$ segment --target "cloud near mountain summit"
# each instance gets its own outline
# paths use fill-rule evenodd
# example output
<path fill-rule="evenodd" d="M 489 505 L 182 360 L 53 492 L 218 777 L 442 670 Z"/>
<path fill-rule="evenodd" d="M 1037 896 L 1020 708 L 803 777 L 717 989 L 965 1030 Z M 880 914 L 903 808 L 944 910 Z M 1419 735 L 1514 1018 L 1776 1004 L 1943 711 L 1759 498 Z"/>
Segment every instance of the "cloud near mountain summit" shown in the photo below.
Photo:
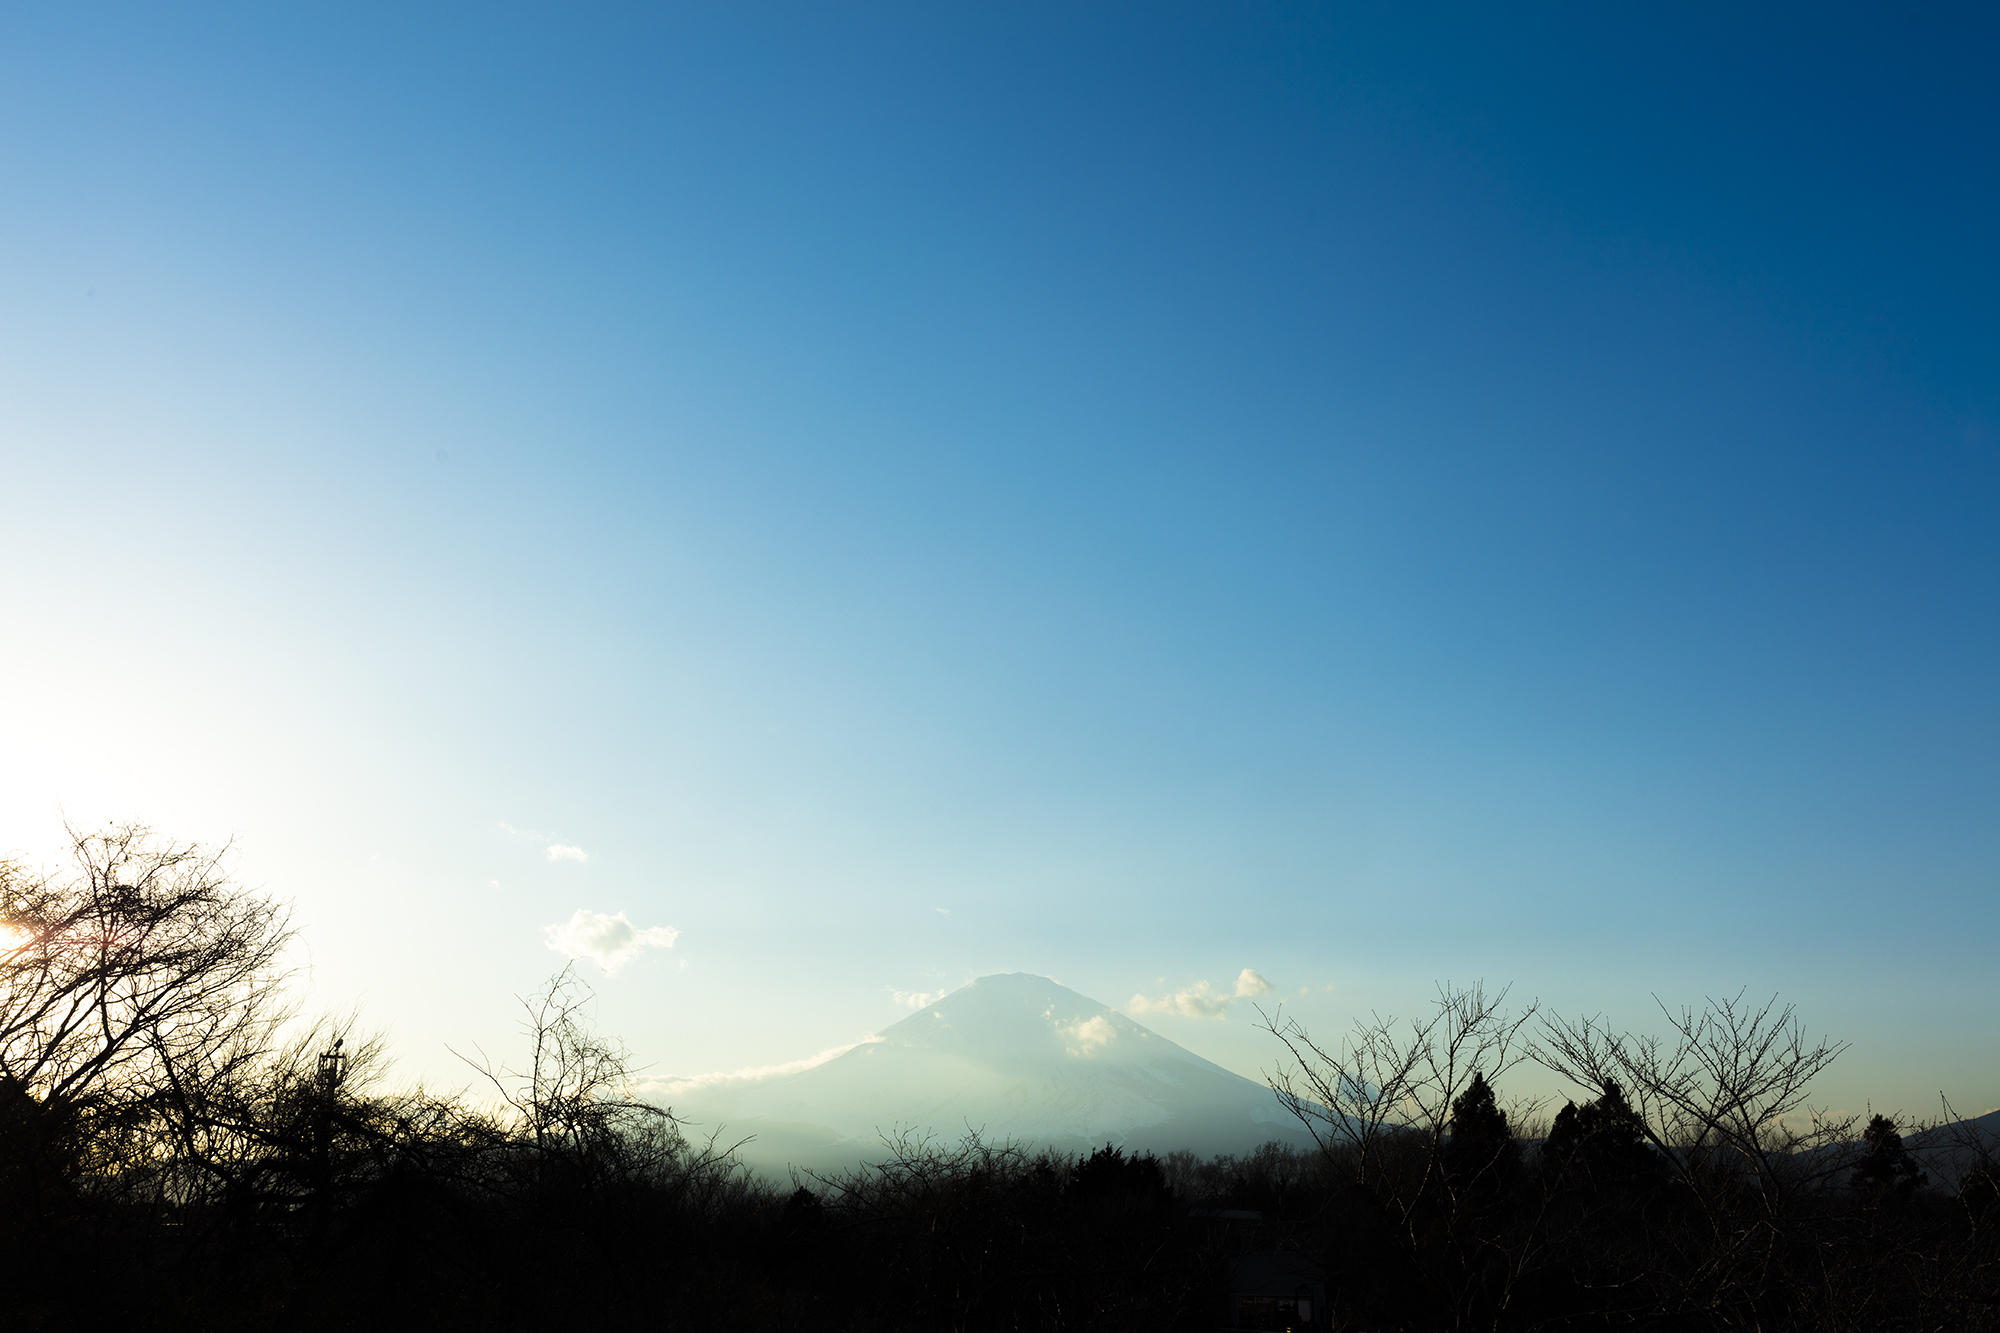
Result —
<path fill-rule="evenodd" d="M 1134 1013 L 1170 1013 L 1193 1017 L 1225 1017 L 1228 1006 L 1271 990 L 1271 984 L 1255 970 L 1246 967 L 1240 972 L 1232 992 L 1220 991 L 1205 979 L 1154 1001 L 1142 994 L 1135 994 L 1127 1007 Z"/>
<path fill-rule="evenodd" d="M 1059 1029 L 1064 1037 L 1069 1054 L 1076 1056 L 1088 1056 L 1116 1040 L 1118 1030 L 1100 1013 L 1090 1018 Z"/>

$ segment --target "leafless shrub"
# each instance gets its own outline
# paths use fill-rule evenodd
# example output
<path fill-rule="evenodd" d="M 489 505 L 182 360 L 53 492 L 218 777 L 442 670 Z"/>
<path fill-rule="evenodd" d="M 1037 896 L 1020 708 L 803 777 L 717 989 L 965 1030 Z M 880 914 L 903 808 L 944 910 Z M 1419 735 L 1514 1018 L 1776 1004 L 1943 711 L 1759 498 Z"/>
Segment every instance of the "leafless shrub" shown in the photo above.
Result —
<path fill-rule="evenodd" d="M 1506 989 L 1488 997 L 1480 982 L 1466 988 L 1441 986 L 1432 1012 L 1405 1025 L 1378 1015 L 1357 1022 L 1337 1046 L 1321 1042 L 1280 1011 L 1263 1016 L 1263 1027 L 1282 1043 L 1289 1059 L 1268 1077 L 1281 1105 L 1302 1122 L 1325 1154 L 1351 1163 L 1359 1181 L 1366 1185 L 1381 1168 L 1387 1139 L 1415 1134 L 1427 1143 L 1426 1166 L 1435 1170 L 1453 1104 L 1479 1074 L 1492 1084 L 1528 1054 L 1519 1033 L 1537 1012 L 1533 1003 L 1517 1015 L 1505 1011 Z M 1533 1102 L 1511 1110 L 1509 1118 L 1534 1114 Z"/>
<path fill-rule="evenodd" d="M 528 1149 L 538 1185 L 562 1184 L 587 1191 L 638 1183 L 668 1190 L 682 1206 L 705 1212 L 717 1211 L 748 1186 L 731 1146 L 713 1136 L 701 1142 L 689 1141 L 671 1111 L 642 1099 L 632 1090 L 637 1073 L 623 1044 L 598 1034 L 589 1021 L 590 992 L 571 966 L 558 973 L 541 992 L 521 1000 L 528 1059 L 520 1071 L 496 1064 L 484 1057 L 467 1061 L 497 1093 L 506 1111 L 502 1121 L 512 1142 Z"/>
<path fill-rule="evenodd" d="M 1740 1172 L 1769 1206 L 1776 1208 L 1790 1185 L 1826 1179 L 1851 1166 L 1845 1155 L 1824 1151 L 1855 1140 L 1858 1116 L 1832 1117 L 1807 1105 L 1812 1082 L 1847 1048 L 1847 1044 L 1810 1036 L 1791 1006 L 1745 1004 L 1742 994 L 1709 1002 L 1702 1010 L 1661 1008 L 1671 1035 L 1664 1038 L 1613 1033 L 1600 1019 L 1545 1017 L 1531 1052 L 1537 1063 L 1597 1095 L 1616 1083 L 1645 1124 L 1647 1134 L 1686 1180 L 1716 1170 Z"/>

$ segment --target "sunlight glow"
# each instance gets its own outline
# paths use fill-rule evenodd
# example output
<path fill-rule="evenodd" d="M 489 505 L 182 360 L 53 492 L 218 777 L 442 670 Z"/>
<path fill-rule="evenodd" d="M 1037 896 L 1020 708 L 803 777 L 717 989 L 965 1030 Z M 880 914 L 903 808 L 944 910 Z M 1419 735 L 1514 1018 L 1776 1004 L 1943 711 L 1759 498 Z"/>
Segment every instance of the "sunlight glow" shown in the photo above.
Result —
<path fill-rule="evenodd" d="M 26 946 L 34 937 L 32 930 L 21 925 L 9 922 L 0 923 L 0 955 L 12 953 Z"/>

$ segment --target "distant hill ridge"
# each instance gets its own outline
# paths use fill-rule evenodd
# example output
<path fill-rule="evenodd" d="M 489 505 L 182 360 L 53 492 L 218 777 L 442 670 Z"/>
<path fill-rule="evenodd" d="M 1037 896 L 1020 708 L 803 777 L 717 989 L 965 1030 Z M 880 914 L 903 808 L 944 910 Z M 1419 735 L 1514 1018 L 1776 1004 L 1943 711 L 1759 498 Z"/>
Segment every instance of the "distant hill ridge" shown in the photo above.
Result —
<path fill-rule="evenodd" d="M 742 1155 L 755 1166 L 837 1168 L 880 1153 L 884 1135 L 908 1128 L 953 1140 L 974 1129 L 985 1139 L 1079 1151 L 1110 1142 L 1134 1151 L 1248 1152 L 1273 1139 L 1304 1146 L 1309 1141 L 1295 1119 L 1282 1111 L 1269 1087 L 1221 1068 L 1110 1008 L 1045 977 L 1018 973 L 981 977 L 892 1026 L 874 1040 L 805 1071 L 733 1087 L 697 1091 L 676 1100 L 674 1110 L 732 1138 L 755 1134 Z"/>

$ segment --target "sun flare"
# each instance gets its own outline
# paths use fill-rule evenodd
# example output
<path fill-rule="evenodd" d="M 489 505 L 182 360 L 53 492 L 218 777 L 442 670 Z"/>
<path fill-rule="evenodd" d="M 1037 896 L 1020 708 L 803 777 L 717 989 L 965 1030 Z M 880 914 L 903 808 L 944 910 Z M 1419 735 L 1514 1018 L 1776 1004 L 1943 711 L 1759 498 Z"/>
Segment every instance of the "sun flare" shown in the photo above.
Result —
<path fill-rule="evenodd" d="M 15 923 L 0 923 L 0 955 L 14 952 L 26 946 L 33 938 L 33 932 L 26 927 Z"/>

